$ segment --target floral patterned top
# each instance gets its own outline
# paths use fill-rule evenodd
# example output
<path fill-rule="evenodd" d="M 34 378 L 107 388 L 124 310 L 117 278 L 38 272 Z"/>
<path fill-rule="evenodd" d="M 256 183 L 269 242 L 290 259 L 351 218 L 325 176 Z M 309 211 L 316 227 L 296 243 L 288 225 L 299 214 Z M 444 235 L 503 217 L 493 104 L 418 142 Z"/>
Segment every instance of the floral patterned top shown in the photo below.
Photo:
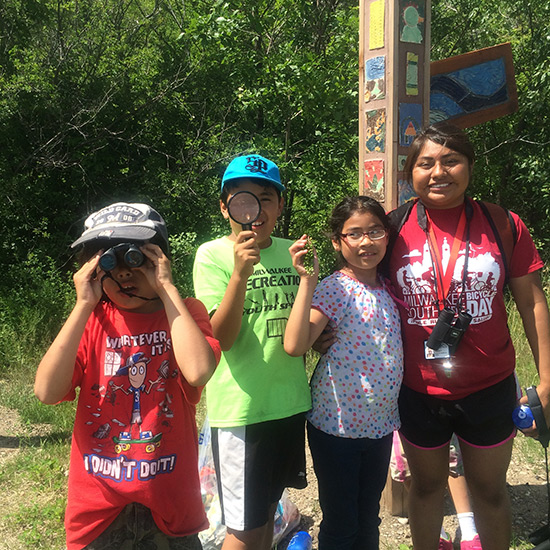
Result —
<path fill-rule="evenodd" d="M 337 340 L 321 358 L 311 379 L 312 409 L 308 414 L 308 419 L 315 427 L 328 434 L 342 437 L 379 439 L 400 427 L 397 401 L 403 375 L 403 355 L 399 312 L 392 296 L 383 283 L 374 289 L 339 270 L 320 282 L 315 291 L 312 306 L 328 317 L 330 326 L 335 329 Z"/>

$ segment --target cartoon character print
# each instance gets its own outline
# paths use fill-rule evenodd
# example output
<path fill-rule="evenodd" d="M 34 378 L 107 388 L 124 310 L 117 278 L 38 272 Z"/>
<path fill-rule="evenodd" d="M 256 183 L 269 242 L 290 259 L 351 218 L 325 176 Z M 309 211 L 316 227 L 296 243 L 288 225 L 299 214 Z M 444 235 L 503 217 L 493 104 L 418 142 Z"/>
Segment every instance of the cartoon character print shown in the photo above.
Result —
<path fill-rule="evenodd" d="M 149 385 L 147 388 L 145 383 L 147 372 L 147 366 L 151 359 L 145 357 L 144 352 L 138 352 L 131 355 L 127 360 L 126 364 L 115 373 L 115 376 L 128 376 L 128 380 L 130 384 L 127 389 L 122 385 L 117 385 L 112 379 L 109 383 L 112 392 L 121 391 L 127 395 L 133 395 L 132 411 L 129 431 L 121 431 L 118 437 L 112 437 L 115 444 L 115 451 L 118 453 L 128 450 L 132 444 L 144 444 L 146 452 L 153 452 L 160 444 L 162 433 L 154 434 L 149 430 L 142 431 L 141 399 L 142 393 L 149 394 L 155 385 L 161 383 L 163 379 L 162 372 L 164 367 L 168 370 L 168 362 L 164 361 L 159 370 L 159 375 L 156 380 L 149 380 Z M 139 431 L 137 439 L 132 437 L 131 429 L 133 424 L 137 424 Z"/>
<path fill-rule="evenodd" d="M 131 423 L 141 425 L 142 421 L 141 412 L 141 396 L 142 392 L 148 394 L 150 393 L 153 386 L 161 381 L 160 375 L 155 381 L 149 380 L 149 386 L 146 390 L 145 381 L 147 370 L 147 366 L 151 358 L 146 358 L 141 351 L 130 356 L 127 360 L 126 365 L 116 372 L 114 376 L 120 376 L 127 375 L 131 386 L 127 389 L 120 385 L 116 385 L 112 379 L 109 383 L 113 392 L 114 391 L 122 390 L 126 395 L 133 394 L 133 403 Z"/>
<path fill-rule="evenodd" d="M 487 251 L 481 252 L 481 248 L 471 245 L 468 260 L 468 271 L 465 278 L 465 285 L 462 305 L 457 303 L 462 293 L 462 276 L 465 260 L 465 249 L 461 250 L 457 259 L 448 295 L 447 303 L 450 307 L 458 309 L 464 308 L 473 317 L 472 324 L 478 324 L 491 319 L 493 312 L 492 304 L 497 291 L 497 284 L 501 277 L 501 266 L 492 253 Z M 411 325 L 428 326 L 434 326 L 436 322 L 438 313 L 434 283 L 434 269 L 427 240 L 422 249 L 414 249 L 402 258 L 409 261 L 397 271 L 397 281 L 403 292 L 404 300 L 409 306 L 407 323 Z M 450 248 L 445 238 L 440 252 L 444 271 L 448 265 L 450 254 Z"/>
<path fill-rule="evenodd" d="M 132 445 L 137 444 L 143 445 L 146 452 L 151 453 L 160 446 L 163 432 L 155 433 L 149 429 L 142 429 L 143 418 L 142 413 L 142 396 L 150 394 L 154 389 L 163 393 L 163 398 L 157 405 L 158 409 L 157 416 L 163 418 L 162 425 L 169 429 L 171 425 L 169 420 L 175 416 L 172 406 L 173 397 L 165 388 L 166 379 L 179 376 L 177 369 L 171 372 L 168 359 L 163 361 L 157 371 L 157 379 L 147 379 L 148 367 L 151 360 L 142 351 L 130 355 L 123 366 L 118 369 L 108 383 L 108 387 L 102 386 L 95 386 L 92 391 L 100 401 L 100 406 L 90 411 L 93 420 L 88 421 L 88 425 L 96 425 L 105 413 L 105 406 L 109 405 L 120 414 L 120 407 L 115 407 L 117 392 L 132 396 L 131 408 L 128 412 L 128 420 L 122 421 L 113 413 L 109 421 L 99 425 L 92 435 L 97 442 L 97 447 L 93 451 L 100 452 L 106 441 L 111 440 L 114 444 L 114 449 L 117 454 L 129 450 Z M 122 429 L 117 436 L 110 437 L 113 425 Z M 122 376 L 127 376 L 127 383 L 115 379 Z"/>

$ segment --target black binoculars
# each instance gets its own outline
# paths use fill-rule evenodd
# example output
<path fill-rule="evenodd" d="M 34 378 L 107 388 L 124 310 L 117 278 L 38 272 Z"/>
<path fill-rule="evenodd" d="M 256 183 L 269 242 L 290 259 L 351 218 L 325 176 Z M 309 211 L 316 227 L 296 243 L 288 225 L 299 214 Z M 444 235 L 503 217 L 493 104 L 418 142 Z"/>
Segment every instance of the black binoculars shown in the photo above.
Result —
<path fill-rule="evenodd" d="M 461 312 L 455 317 L 455 312 L 449 308 L 445 308 L 439 312 L 437 321 L 426 343 L 427 347 L 433 350 L 438 350 L 443 343 L 448 344 L 450 355 L 454 354 L 460 342 L 472 319 L 471 315 L 465 311 Z"/>
<path fill-rule="evenodd" d="M 135 244 L 129 243 L 121 243 L 105 251 L 99 259 L 99 267 L 106 272 L 113 270 L 117 266 L 118 262 L 117 255 L 122 256 L 123 260 L 127 267 L 132 268 L 140 267 L 144 262 L 144 256 L 140 249 Z"/>

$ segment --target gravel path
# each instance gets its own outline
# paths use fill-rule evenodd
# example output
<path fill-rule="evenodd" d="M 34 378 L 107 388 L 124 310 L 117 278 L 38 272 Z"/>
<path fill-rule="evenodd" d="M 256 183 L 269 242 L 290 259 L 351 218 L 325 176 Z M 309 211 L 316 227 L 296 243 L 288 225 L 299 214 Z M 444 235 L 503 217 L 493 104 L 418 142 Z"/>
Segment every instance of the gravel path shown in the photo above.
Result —
<path fill-rule="evenodd" d="M 512 462 L 508 472 L 508 483 L 512 505 L 514 534 L 521 539 L 526 540 L 529 534 L 548 521 L 548 505 L 546 485 L 546 478 L 543 461 L 535 465 L 528 465 L 520 456 L 516 446 L 513 453 Z M 313 539 L 313 549 L 317 549 L 317 538 L 321 516 L 317 496 L 317 485 L 311 462 L 309 455 L 307 472 L 309 484 L 305 490 L 289 490 L 290 498 L 296 504 L 302 515 L 300 528 L 309 531 Z M 383 498 L 381 513 L 381 550 L 398 550 L 400 543 L 412 547 L 409 525 L 406 518 L 393 516 L 391 512 L 391 499 L 387 498 L 387 503 Z M 458 526 L 451 499 L 447 498 L 445 504 L 444 526 L 454 539 Z M 454 548 L 459 548 L 458 541 Z M 278 548 L 285 548 L 283 543 Z M 389 495 L 388 491 L 385 496 Z"/>
<path fill-rule="evenodd" d="M 548 515 L 548 503 L 543 460 L 533 465 L 528 464 L 520 455 L 516 445 L 508 475 L 508 481 L 513 513 L 513 527 L 515 535 L 526 541 L 528 534 L 547 522 Z M 300 528 L 309 531 L 313 538 L 313 549 L 317 549 L 317 536 L 321 519 L 321 515 L 317 497 L 317 485 L 309 453 L 308 455 L 307 473 L 309 484 L 305 490 L 289 490 L 290 498 L 297 506 L 301 514 Z M 16 412 L 0 406 L 0 469 L 4 460 L 18 452 L 20 435 L 31 436 L 47 433 L 47 426 L 34 426 L 30 429 L 21 423 Z M 397 550 L 400 544 L 411 546 L 410 530 L 406 518 L 391 515 L 391 499 L 383 500 L 381 514 L 381 550 Z M 458 526 L 450 498 L 446 501 L 444 523 L 446 530 L 454 537 Z M 10 494 L 4 494 L 0 500 L 10 498 Z M 284 542 L 279 545 L 279 549 L 287 548 Z"/>

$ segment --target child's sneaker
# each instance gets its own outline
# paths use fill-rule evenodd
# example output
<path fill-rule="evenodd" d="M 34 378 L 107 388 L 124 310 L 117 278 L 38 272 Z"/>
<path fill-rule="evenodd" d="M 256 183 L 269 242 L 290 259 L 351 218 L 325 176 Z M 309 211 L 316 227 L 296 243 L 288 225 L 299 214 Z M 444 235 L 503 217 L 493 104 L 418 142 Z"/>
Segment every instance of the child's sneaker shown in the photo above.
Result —
<path fill-rule="evenodd" d="M 468 541 L 461 541 L 460 548 L 462 550 L 482 550 L 482 548 L 479 537 L 477 534 L 472 540 Z"/>
<path fill-rule="evenodd" d="M 449 534 L 446 533 L 446 538 L 442 538 L 440 537 L 439 543 L 438 550 L 453 550 L 453 544 Z"/>

